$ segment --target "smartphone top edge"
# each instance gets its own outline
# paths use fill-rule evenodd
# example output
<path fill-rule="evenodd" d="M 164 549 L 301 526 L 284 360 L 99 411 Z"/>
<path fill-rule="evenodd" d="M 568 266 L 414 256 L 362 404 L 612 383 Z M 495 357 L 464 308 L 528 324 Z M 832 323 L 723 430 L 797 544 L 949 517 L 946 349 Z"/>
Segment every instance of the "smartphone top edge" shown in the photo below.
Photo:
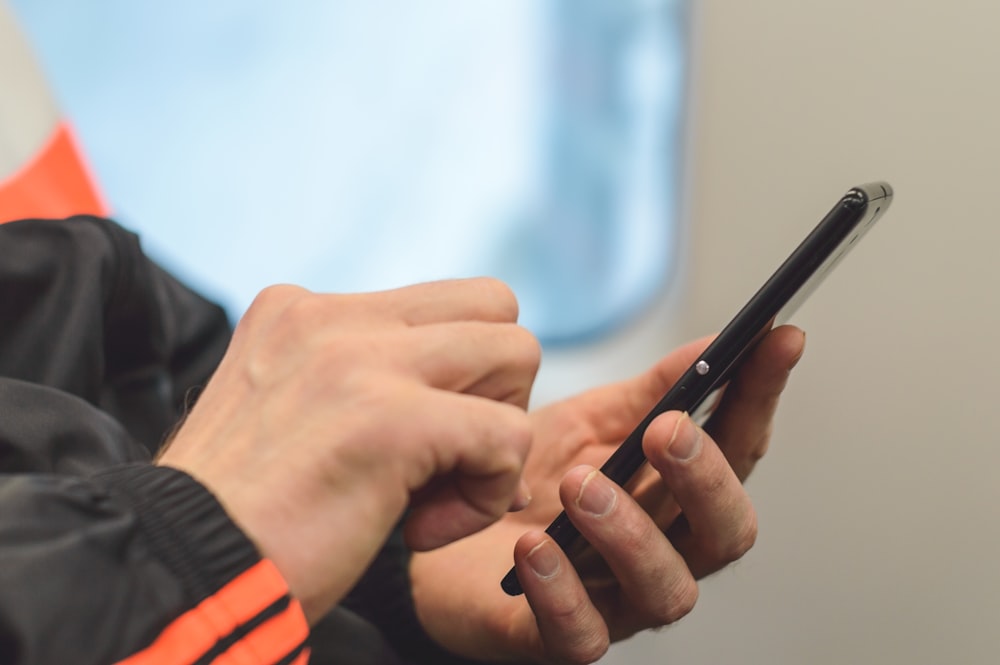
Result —
<path fill-rule="evenodd" d="M 876 181 L 853 187 L 845 196 L 845 198 L 852 199 L 857 199 L 859 203 L 868 203 L 880 200 L 890 201 L 893 196 L 893 189 L 889 183 L 882 181 Z"/>

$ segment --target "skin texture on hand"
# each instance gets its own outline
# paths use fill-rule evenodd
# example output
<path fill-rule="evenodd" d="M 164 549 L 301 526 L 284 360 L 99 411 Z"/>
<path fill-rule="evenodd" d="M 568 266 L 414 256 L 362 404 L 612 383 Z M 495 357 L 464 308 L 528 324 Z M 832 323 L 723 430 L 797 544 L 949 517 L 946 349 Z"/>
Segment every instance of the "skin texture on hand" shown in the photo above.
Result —
<path fill-rule="evenodd" d="M 643 442 L 649 463 L 624 492 L 596 470 L 708 343 L 707 338 L 678 349 L 643 375 L 581 394 L 533 412 L 534 445 L 524 475 L 534 498 L 526 510 L 508 515 L 484 531 L 440 549 L 415 555 L 410 568 L 418 615 L 430 635 L 453 652 L 478 659 L 552 663 L 590 663 L 603 655 L 611 643 L 648 628 L 670 624 L 691 611 L 698 597 L 697 580 L 740 558 L 753 544 L 757 533 L 756 515 L 741 483 L 767 449 L 779 396 L 804 349 L 804 335 L 797 329 L 786 325 L 764 337 L 731 382 L 703 432 L 684 413 L 665 413 L 650 424 Z M 593 547 L 573 564 L 542 530 L 563 508 Z M 509 567 L 512 549 L 525 596 L 510 598 L 499 589 L 499 581 Z"/>
<path fill-rule="evenodd" d="M 520 474 L 534 433 L 525 410 L 541 353 L 536 339 L 516 324 L 517 303 L 509 289 L 494 279 L 474 279 L 424 284 L 391 291 L 358 295 L 319 295 L 294 286 L 271 287 L 260 294 L 238 325 L 227 353 L 196 405 L 158 462 L 189 472 L 215 494 L 237 524 L 278 567 L 311 621 L 317 620 L 347 592 L 369 564 L 408 505 L 410 510 L 404 533 L 413 550 L 431 549 L 478 531 L 527 501 Z"/>

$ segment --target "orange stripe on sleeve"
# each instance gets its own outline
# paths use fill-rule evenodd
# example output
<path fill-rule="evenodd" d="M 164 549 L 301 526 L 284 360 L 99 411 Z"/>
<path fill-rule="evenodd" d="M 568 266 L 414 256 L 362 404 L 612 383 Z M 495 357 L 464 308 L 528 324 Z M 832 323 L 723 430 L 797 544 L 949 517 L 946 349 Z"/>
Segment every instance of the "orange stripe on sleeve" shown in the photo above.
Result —
<path fill-rule="evenodd" d="M 9 178 L 0 182 L 0 223 L 25 218 L 62 218 L 77 214 L 108 215 L 110 210 L 103 200 L 89 171 L 70 127 L 66 122 L 59 124 L 39 151 L 22 169 Z"/>
<path fill-rule="evenodd" d="M 167 626 L 149 647 L 119 662 L 119 665 L 164 665 L 187 664 L 195 661 L 215 646 L 218 641 L 228 636 L 240 625 L 249 621 L 288 593 L 287 584 L 272 562 L 262 560 Z M 257 634 L 276 619 L 283 619 L 260 638 L 273 640 L 287 655 L 308 636 L 308 626 L 298 603 L 293 600 L 285 611 L 258 627 L 241 641 Z M 247 661 L 255 665 L 273 661 Z"/>
<path fill-rule="evenodd" d="M 297 602 L 293 600 L 289 607 L 283 612 L 267 620 L 229 648 L 226 652 L 213 661 L 213 665 L 258 665 L 277 662 L 286 656 L 308 638 L 308 631 L 302 618 L 302 612 Z"/>

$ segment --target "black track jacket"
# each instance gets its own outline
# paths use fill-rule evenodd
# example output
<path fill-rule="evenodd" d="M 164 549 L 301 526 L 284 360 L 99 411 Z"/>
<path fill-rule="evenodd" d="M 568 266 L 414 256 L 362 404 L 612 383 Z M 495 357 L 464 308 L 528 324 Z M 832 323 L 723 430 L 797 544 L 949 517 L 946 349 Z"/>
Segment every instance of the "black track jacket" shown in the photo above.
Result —
<path fill-rule="evenodd" d="M 150 459 L 196 389 L 207 381 L 227 346 L 231 329 L 224 311 L 190 290 L 143 255 L 136 237 L 109 220 L 79 216 L 66 220 L 26 220 L 0 225 L 0 665 L 144 665 L 345 663 L 458 662 L 432 645 L 415 620 L 406 572 L 407 552 L 395 535 L 351 595 L 310 633 L 300 609 L 275 567 L 261 556 L 206 489 L 181 471 L 151 465 Z"/>

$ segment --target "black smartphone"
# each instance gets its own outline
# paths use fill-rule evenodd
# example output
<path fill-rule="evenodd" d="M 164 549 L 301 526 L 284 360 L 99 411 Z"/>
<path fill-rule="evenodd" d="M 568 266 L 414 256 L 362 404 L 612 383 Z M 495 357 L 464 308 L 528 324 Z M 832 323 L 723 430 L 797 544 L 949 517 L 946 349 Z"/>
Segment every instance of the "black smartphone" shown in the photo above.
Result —
<path fill-rule="evenodd" d="M 771 329 L 785 322 L 887 209 L 893 196 L 891 187 L 882 181 L 851 188 L 838 202 L 678 380 L 602 466 L 601 471 L 618 485 L 624 486 L 646 461 L 642 448 L 642 439 L 649 424 L 659 415 L 668 411 L 688 411 L 699 424 L 706 419 L 713 405 L 715 395 L 724 386 L 744 355 Z M 545 530 L 568 554 L 585 542 L 564 511 Z M 502 589 L 511 596 L 524 592 L 513 567 L 501 581 Z"/>

